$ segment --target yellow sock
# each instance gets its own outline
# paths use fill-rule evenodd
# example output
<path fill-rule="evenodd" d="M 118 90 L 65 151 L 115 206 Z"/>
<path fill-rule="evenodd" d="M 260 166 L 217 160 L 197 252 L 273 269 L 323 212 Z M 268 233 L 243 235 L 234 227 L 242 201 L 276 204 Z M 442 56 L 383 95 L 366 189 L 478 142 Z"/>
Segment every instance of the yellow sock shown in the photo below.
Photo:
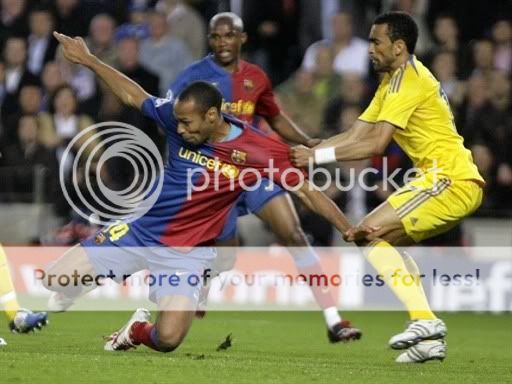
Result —
<path fill-rule="evenodd" d="M 16 313 L 20 307 L 18 303 L 14 289 L 6 256 L 4 250 L 0 244 L 0 303 L 3 307 L 9 320 L 13 320 Z"/>
<path fill-rule="evenodd" d="M 435 319 L 437 318 L 431 310 L 424 292 L 419 274 L 419 270 L 416 264 L 409 255 L 403 257 L 394 247 L 384 240 L 377 240 L 368 246 L 367 255 L 368 260 L 399 299 L 404 304 L 408 311 L 411 319 Z"/>

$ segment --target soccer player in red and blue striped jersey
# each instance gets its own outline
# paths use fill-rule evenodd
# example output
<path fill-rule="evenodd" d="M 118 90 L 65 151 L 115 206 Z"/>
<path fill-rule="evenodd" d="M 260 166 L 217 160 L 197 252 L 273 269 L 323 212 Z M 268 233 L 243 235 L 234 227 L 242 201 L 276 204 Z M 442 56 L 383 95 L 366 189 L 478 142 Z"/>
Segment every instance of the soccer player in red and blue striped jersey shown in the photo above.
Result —
<path fill-rule="evenodd" d="M 90 53 L 83 40 L 53 33 L 63 47 L 64 56 L 74 63 L 86 66 L 108 85 L 124 104 L 140 109 L 146 116 L 155 120 L 166 132 L 169 150 L 169 159 L 162 175 L 163 187 L 156 201 L 144 215 L 130 223 L 120 223 L 102 230 L 101 235 L 76 246 L 50 267 L 43 282 L 48 289 L 69 293 L 69 286 L 60 287 L 51 282 L 50 276 L 107 276 L 119 281 L 142 269 L 148 269 L 151 276 L 158 278 L 162 276 L 202 276 L 215 257 L 215 250 L 209 246 L 220 234 L 234 205 L 246 186 L 254 186 L 260 174 L 283 186 L 293 187 L 309 206 L 330 221 L 342 232 L 348 231 L 350 225 L 335 204 L 322 193 L 310 187 L 302 171 L 292 167 L 288 159 L 288 146 L 259 132 L 248 125 L 221 113 L 222 96 L 217 88 L 206 82 L 194 82 L 186 87 L 174 98 L 160 99 L 150 96 L 137 84 Z M 190 328 L 197 305 L 198 292 L 201 288 L 200 280 L 193 284 L 187 279 L 188 284 L 150 284 L 150 298 L 158 304 L 160 311 L 155 324 L 151 323 L 149 311 L 140 309 L 136 311 L 127 324 L 108 338 L 104 349 L 113 351 L 130 349 L 142 344 L 158 351 L 169 352 L 178 347 Z M 361 338 L 361 331 L 347 326 L 340 330 L 344 341 Z M 218 176 L 217 182 L 202 183 L 212 176 Z M 80 293 L 83 284 L 77 284 L 74 294 Z M 274 166 L 271 175 L 268 164 L 272 158 Z M 188 177 L 200 170 L 195 178 Z M 250 168 L 256 171 L 242 172 Z"/>

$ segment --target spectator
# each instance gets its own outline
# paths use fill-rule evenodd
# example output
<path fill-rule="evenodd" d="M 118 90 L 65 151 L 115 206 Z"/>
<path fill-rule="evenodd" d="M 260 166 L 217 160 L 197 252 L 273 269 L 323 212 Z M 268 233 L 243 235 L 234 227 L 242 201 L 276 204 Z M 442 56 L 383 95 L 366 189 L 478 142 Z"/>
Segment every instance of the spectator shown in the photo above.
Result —
<path fill-rule="evenodd" d="M 26 14 L 26 0 L 2 0 L 0 10 L 0 47 L 3 51 L 5 43 L 8 38 L 13 36 L 20 37 L 27 37 L 29 32 Z"/>
<path fill-rule="evenodd" d="M 78 101 L 80 105 L 80 110 L 91 115 L 95 114 L 100 107 L 101 93 L 95 78 L 92 72 L 83 66 L 73 64 L 64 58 L 60 47 L 58 47 L 56 55 L 56 63 L 58 64 L 61 75 L 65 83 L 70 85 L 76 93 Z"/>
<path fill-rule="evenodd" d="M 125 38 L 120 41 L 118 46 L 119 68 L 124 74 L 139 84 L 150 94 L 156 95 L 159 94 L 159 78 L 139 63 L 139 42 L 133 38 Z M 104 103 L 102 111 L 102 117 L 106 120 L 112 120 L 125 122 L 141 129 L 149 136 L 153 139 L 158 148 L 162 148 L 165 144 L 154 123 L 149 119 L 143 117 L 136 109 L 126 107 L 120 103 L 116 96 L 110 92 L 104 94 Z"/>
<path fill-rule="evenodd" d="M 123 38 L 130 37 L 138 39 L 145 39 L 149 37 L 149 29 L 147 21 L 147 16 L 146 11 L 147 9 L 145 4 L 132 3 L 129 10 L 129 21 L 121 25 L 116 29 L 115 34 L 115 40 L 118 41 L 122 40 Z"/>
<path fill-rule="evenodd" d="M 302 69 L 298 71 L 286 82 L 281 85 L 276 89 L 276 93 L 283 110 L 289 115 L 292 120 L 300 122 L 302 130 L 311 137 L 320 137 L 325 136 L 321 125 L 322 111 L 325 106 L 327 99 L 326 95 L 322 96 L 318 95 L 313 92 L 314 86 L 314 78 L 312 73 Z"/>
<path fill-rule="evenodd" d="M 62 154 L 68 143 L 79 133 L 92 125 L 93 121 L 89 116 L 77 113 L 77 101 L 76 94 L 70 86 L 64 85 L 56 90 L 52 100 L 50 113 L 41 113 L 40 117 L 41 121 L 40 138 L 41 143 L 50 149 L 56 149 L 59 162 L 59 165 L 62 160 Z M 88 139 L 94 134 L 92 130 L 75 143 L 73 150 L 76 153 L 84 143 Z M 98 141 L 94 140 L 83 150 L 85 154 L 91 153 L 94 148 L 99 145 Z M 72 165 L 69 163 L 64 164 L 66 170 Z M 69 162 L 71 158 L 65 159 Z M 98 151 L 96 155 L 101 155 Z"/>
<path fill-rule="evenodd" d="M 495 68 L 504 72 L 511 76 L 512 72 L 512 24 L 511 20 L 502 19 L 495 23 L 492 30 L 493 41 L 495 45 L 494 62 Z"/>
<path fill-rule="evenodd" d="M 88 32 L 89 19 L 87 7 L 80 2 L 80 0 L 55 0 L 56 16 L 56 25 L 58 31 L 69 36 L 86 36 Z"/>
<path fill-rule="evenodd" d="M 341 77 L 337 84 L 339 90 L 337 96 L 329 100 L 329 101 L 323 113 L 323 118 L 325 129 L 328 132 L 333 135 L 338 133 L 340 124 L 339 119 L 342 114 L 343 105 L 347 104 L 363 106 L 368 102 L 366 94 L 366 87 L 362 78 L 358 74 L 350 73 Z"/>
<path fill-rule="evenodd" d="M 435 18 L 433 30 L 434 46 L 426 55 L 425 62 L 429 65 L 431 65 L 436 54 L 440 52 L 452 52 L 455 56 L 455 60 L 457 67 L 457 76 L 465 78 L 468 74 L 468 58 L 467 52 L 460 43 L 459 36 L 459 29 L 456 19 L 447 14 L 442 14 Z"/>
<path fill-rule="evenodd" d="M 242 17 L 248 38 L 245 48 L 248 60 L 262 67 L 268 74 L 273 84 L 278 84 L 288 78 L 289 73 L 294 72 L 300 63 L 301 53 L 298 44 L 298 35 L 299 5 L 297 0 L 280 1 L 266 0 L 245 0 L 242 5 Z"/>
<path fill-rule="evenodd" d="M 42 70 L 45 63 L 54 59 L 58 44 L 51 34 L 54 29 L 54 24 L 52 16 L 49 10 L 41 8 L 32 11 L 30 14 L 30 30 L 31 32 L 28 38 L 28 56 L 27 67 L 34 74 L 39 75 Z"/>
<path fill-rule="evenodd" d="M 419 32 L 415 50 L 415 54 L 420 57 L 426 54 L 432 48 L 432 42 L 430 36 L 430 31 L 426 22 L 426 14 L 429 3 L 429 0 L 392 0 L 393 6 L 392 4 L 391 10 L 405 12 L 412 16 L 418 27 Z"/>
<path fill-rule="evenodd" d="M 106 14 L 98 14 L 91 21 L 89 31 L 89 35 L 86 40 L 87 45 L 93 54 L 106 63 L 112 66 L 117 66 L 117 58 L 114 40 L 115 22 L 113 18 Z"/>
<path fill-rule="evenodd" d="M 167 22 L 169 26 L 167 33 L 176 38 L 184 42 L 193 60 L 198 60 L 204 55 L 206 47 L 206 35 L 205 22 L 195 10 L 180 0 L 160 0 L 156 6 L 157 11 L 165 14 Z"/>
<path fill-rule="evenodd" d="M 59 65 L 56 62 L 53 61 L 46 63 L 41 74 L 41 79 L 43 87 L 43 95 L 41 109 L 43 111 L 48 111 L 50 108 L 50 101 L 51 95 L 55 92 L 57 88 L 65 84 Z"/>
<path fill-rule="evenodd" d="M 494 45 L 492 41 L 487 39 L 480 39 L 473 44 L 472 51 L 473 67 L 472 74 L 479 74 L 487 78 L 490 78 L 494 69 Z"/>
<path fill-rule="evenodd" d="M 139 63 L 139 44 L 137 40 L 133 38 L 124 38 L 117 44 L 117 51 L 119 66 L 119 70 L 140 85 L 150 94 L 154 95 L 159 93 L 159 78 Z"/>
<path fill-rule="evenodd" d="M 39 79 L 28 70 L 26 66 L 26 43 L 23 38 L 15 37 L 10 37 L 6 42 L 4 53 L 4 58 L 6 65 L 5 71 L 4 90 L 5 94 L 3 100 L 1 110 L 2 120 L 5 125 L 5 119 L 18 112 L 19 108 L 18 99 L 20 89 L 25 85 L 39 83 Z"/>
<path fill-rule="evenodd" d="M 368 43 L 364 40 L 357 37 L 353 36 L 352 21 L 352 16 L 347 13 L 338 13 L 332 17 L 331 24 L 333 38 L 330 40 L 322 40 L 312 44 L 306 51 L 302 64 L 302 67 L 307 70 L 313 70 L 315 63 L 316 51 L 321 46 L 327 46 L 331 48 L 334 54 L 333 67 L 335 72 L 341 75 L 348 73 L 355 73 L 363 77 L 367 76 L 369 67 L 368 50 Z"/>
<path fill-rule="evenodd" d="M 456 108 L 462 104 L 465 93 L 465 87 L 462 81 L 457 78 L 457 66 L 455 53 L 451 51 L 439 51 L 434 57 L 431 67 L 433 74 L 440 83 L 442 88 L 448 97 L 452 106 Z"/>
<path fill-rule="evenodd" d="M 4 134 L 3 139 L 6 144 L 12 144 L 17 142 L 17 132 L 21 116 L 26 115 L 37 115 L 40 111 L 42 99 L 41 92 L 42 94 L 40 86 L 27 84 L 20 90 L 18 99 L 19 111 L 10 116 L 5 117 L 4 130 Z"/>
<path fill-rule="evenodd" d="M 34 166 L 39 165 L 45 168 L 44 177 L 44 189 L 45 195 L 44 201 L 52 201 L 52 192 L 56 189 L 57 171 L 55 156 L 38 141 L 38 121 L 36 117 L 31 115 L 24 115 L 19 120 L 17 131 L 18 138 L 17 142 L 6 147 L 4 152 L 4 165 L 10 168 L 3 170 L 5 179 L 3 178 L 7 191 L 9 201 L 20 201 L 27 202 L 34 201 Z"/>
<path fill-rule="evenodd" d="M 329 99 L 338 95 L 339 88 L 338 85 L 340 81 L 340 76 L 335 73 L 333 69 L 333 52 L 328 46 L 320 46 L 316 51 L 316 59 L 314 68 L 312 72 L 314 77 L 314 89 L 313 91 L 317 96 Z"/>
<path fill-rule="evenodd" d="M 508 198 L 497 198 L 499 193 L 503 197 L 511 195 L 503 195 L 503 189 L 508 189 L 509 194 L 511 188 L 509 177 L 511 169 L 510 156 L 510 150 L 512 143 L 512 118 L 511 83 L 504 72 L 494 71 L 489 84 L 490 98 L 469 123 L 468 129 L 472 134 L 471 146 L 477 166 L 487 182 L 487 196 L 484 202 L 484 208 L 512 209 Z"/>
<path fill-rule="evenodd" d="M 166 18 L 164 14 L 156 12 L 152 12 L 149 18 L 150 38 L 141 42 L 140 56 L 140 60 L 143 65 L 158 76 L 160 80 L 160 95 L 164 96 L 177 75 L 179 73 L 193 61 L 191 56 L 186 46 L 180 39 L 172 37 L 168 35 Z"/>
<path fill-rule="evenodd" d="M 456 120 L 456 125 L 459 131 L 464 138 L 466 142 L 471 143 L 473 139 L 473 134 L 467 127 L 471 125 L 471 122 L 478 111 L 482 108 L 489 98 L 489 85 L 487 79 L 480 74 L 475 74 L 469 78 L 466 84 L 466 96 L 461 106 L 457 109 L 455 114 Z"/>

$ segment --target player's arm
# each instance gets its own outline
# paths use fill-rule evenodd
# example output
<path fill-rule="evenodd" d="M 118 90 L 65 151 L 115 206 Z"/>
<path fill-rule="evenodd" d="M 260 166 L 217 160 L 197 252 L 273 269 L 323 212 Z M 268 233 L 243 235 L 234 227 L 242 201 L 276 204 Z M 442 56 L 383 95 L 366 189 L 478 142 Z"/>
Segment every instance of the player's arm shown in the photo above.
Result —
<path fill-rule="evenodd" d="M 380 121 L 373 123 L 357 120 L 351 129 L 346 132 L 340 134 L 332 137 L 313 148 L 308 148 L 304 146 L 298 146 L 290 149 L 290 157 L 293 164 L 298 167 L 304 167 L 313 161 L 317 164 L 323 164 L 336 161 L 355 160 L 370 158 L 376 155 L 382 155 L 391 141 L 396 128 L 393 124 L 385 121 Z"/>
<path fill-rule="evenodd" d="M 95 72 L 98 77 L 102 79 L 120 100 L 126 105 L 140 109 L 143 103 L 150 95 L 146 92 L 136 83 L 118 71 L 103 62 L 91 53 L 84 41 L 81 37 L 74 38 L 55 32 L 53 34 L 62 46 L 64 55 L 66 59 L 74 63 L 83 65 Z"/>
<path fill-rule="evenodd" d="M 286 140 L 295 144 L 301 144 L 308 147 L 311 147 L 319 143 L 321 141 L 318 139 L 312 139 L 285 114 L 281 111 L 279 114 L 274 117 L 269 119 L 269 123 L 272 129 L 276 131 L 280 136 Z"/>
<path fill-rule="evenodd" d="M 351 231 L 352 226 L 341 210 L 339 208 L 324 192 L 318 190 L 306 180 L 299 189 L 293 192 L 313 211 L 327 220 L 347 239 L 349 234 L 353 234 Z M 351 241 L 355 241 L 365 237 L 370 233 L 378 229 L 362 226 L 358 227 L 359 231 L 356 238 L 351 238 Z"/>

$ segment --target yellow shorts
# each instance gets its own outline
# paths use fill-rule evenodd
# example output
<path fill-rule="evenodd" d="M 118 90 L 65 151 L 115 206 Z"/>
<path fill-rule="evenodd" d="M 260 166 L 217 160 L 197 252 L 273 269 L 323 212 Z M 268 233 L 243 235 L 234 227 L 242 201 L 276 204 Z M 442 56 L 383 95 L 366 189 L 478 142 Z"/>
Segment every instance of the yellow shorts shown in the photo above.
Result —
<path fill-rule="evenodd" d="M 398 214 L 408 236 L 417 242 L 438 235 L 452 228 L 464 218 L 472 213 L 480 206 L 483 196 L 483 188 L 473 180 L 452 180 L 446 177 L 427 173 L 423 176 L 410 182 L 392 194 L 387 200 Z"/>

